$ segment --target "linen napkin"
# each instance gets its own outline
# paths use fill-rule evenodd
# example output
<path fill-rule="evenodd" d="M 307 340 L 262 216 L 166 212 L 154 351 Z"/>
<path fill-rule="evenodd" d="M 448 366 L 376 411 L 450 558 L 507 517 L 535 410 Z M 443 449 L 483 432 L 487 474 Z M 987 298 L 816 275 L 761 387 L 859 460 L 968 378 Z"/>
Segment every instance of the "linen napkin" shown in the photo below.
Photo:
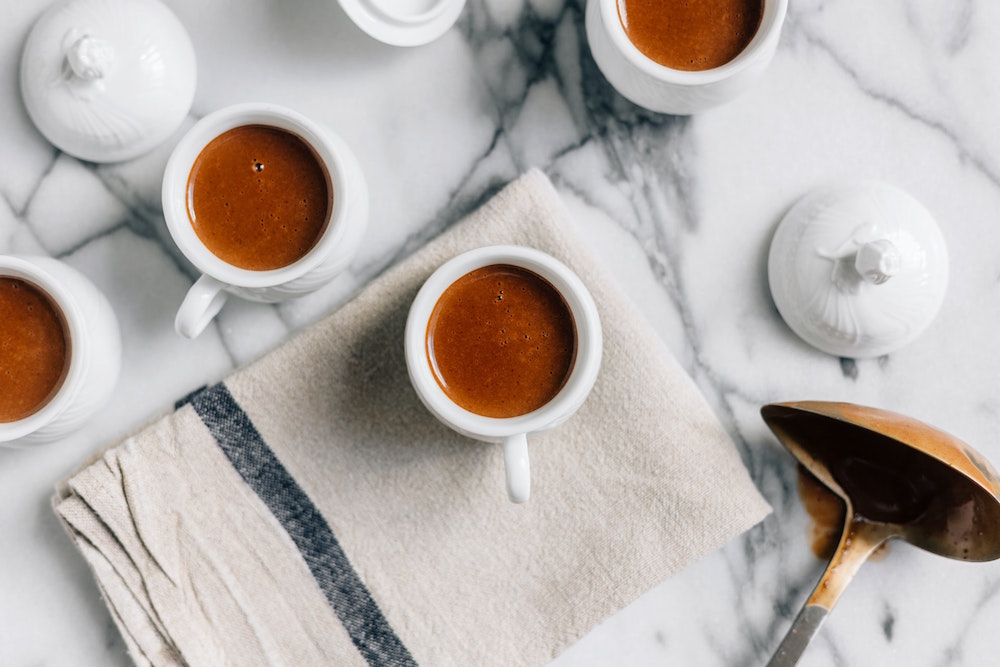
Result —
<path fill-rule="evenodd" d="M 541 172 L 532 171 L 511 184 L 475 213 L 382 275 L 349 303 L 256 362 L 181 402 L 177 410 L 107 451 L 58 487 L 54 503 L 75 544 L 89 563 L 133 658 L 139 665 L 538 665 L 550 660 L 596 624 L 678 570 L 762 519 L 770 509 L 753 486 L 734 447 L 691 380 L 580 243 L 555 190 Z M 563 426 L 530 440 L 532 499 L 523 506 L 506 500 L 501 447 L 468 440 L 444 427 L 423 407 L 407 380 L 402 343 L 407 310 L 420 285 L 439 264 L 469 248 L 502 243 L 532 246 L 554 255 L 575 270 L 595 296 L 604 330 L 604 357 L 598 381 L 583 408 Z"/>

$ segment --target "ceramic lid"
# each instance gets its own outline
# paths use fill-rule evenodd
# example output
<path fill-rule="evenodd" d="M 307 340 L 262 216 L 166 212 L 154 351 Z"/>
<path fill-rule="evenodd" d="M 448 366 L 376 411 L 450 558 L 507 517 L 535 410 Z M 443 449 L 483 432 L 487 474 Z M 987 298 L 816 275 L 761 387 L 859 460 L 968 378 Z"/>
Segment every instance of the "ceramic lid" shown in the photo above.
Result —
<path fill-rule="evenodd" d="M 428 43 L 443 35 L 454 23 L 464 8 L 465 0 L 339 0 L 340 5 L 352 20 L 365 32 L 379 41 L 396 46 L 416 46 Z"/>
<path fill-rule="evenodd" d="M 157 146 L 178 128 L 190 109 L 196 85 L 196 66 L 193 46 L 182 24 L 166 6 L 156 0 L 69 0 L 52 5 L 35 23 L 25 43 L 21 64 L 21 88 L 27 112 L 41 133 L 58 148 L 75 157 L 94 162 L 112 162 L 133 158 Z"/>
<path fill-rule="evenodd" d="M 908 193 L 884 183 L 863 181 L 836 184 L 820 188 L 798 201 L 779 223 L 770 248 L 768 270 L 771 294 L 782 317 L 796 334 L 822 351 L 841 357 L 861 358 L 885 355 L 912 341 L 930 324 L 940 307 L 946 291 L 948 275 L 948 256 L 942 235 L 929 211 Z"/>

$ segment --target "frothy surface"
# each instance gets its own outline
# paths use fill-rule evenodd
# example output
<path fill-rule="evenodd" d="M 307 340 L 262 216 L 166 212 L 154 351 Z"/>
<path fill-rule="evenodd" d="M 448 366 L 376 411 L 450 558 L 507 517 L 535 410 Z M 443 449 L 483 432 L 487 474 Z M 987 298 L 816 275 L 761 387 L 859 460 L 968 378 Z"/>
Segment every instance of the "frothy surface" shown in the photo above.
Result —
<path fill-rule="evenodd" d="M 0 277 L 0 422 L 18 421 L 36 412 L 45 405 L 58 388 L 63 377 L 67 358 L 66 337 L 62 318 L 46 295 L 32 284 L 18 278 Z"/>
<path fill-rule="evenodd" d="M 187 190 L 187 205 L 190 221 L 198 237 L 212 253 L 231 265 L 248 270 L 270 270 L 290 265 L 307 254 L 323 232 L 332 202 L 332 192 L 325 169 L 308 144 L 294 134 L 277 128 L 260 125 L 248 125 L 229 130 L 208 143 L 195 161 L 189 176 Z"/>
<path fill-rule="evenodd" d="M 576 333 L 572 315 L 561 295 L 544 279 L 530 271 L 514 266 L 498 264 L 480 268 L 465 275 L 445 290 L 432 312 L 427 331 L 427 349 L 433 372 L 440 386 L 456 404 L 476 414 L 501 418 L 523 415 L 541 407 L 553 398 L 565 383 L 572 369 L 576 353 Z"/>
<path fill-rule="evenodd" d="M 645 55 L 659 64 L 675 69 L 689 71 L 707 70 L 726 64 L 742 52 L 753 38 L 760 24 L 763 11 L 763 0 L 618 0 L 619 17 L 629 39 Z"/>

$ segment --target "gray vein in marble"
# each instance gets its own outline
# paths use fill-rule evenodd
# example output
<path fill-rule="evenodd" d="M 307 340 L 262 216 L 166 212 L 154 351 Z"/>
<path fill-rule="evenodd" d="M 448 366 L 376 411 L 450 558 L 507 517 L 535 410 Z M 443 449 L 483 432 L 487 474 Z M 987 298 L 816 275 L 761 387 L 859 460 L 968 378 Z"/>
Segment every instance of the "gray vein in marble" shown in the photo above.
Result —
<path fill-rule="evenodd" d="M 892 642 L 896 618 L 895 613 L 891 606 L 887 602 L 884 607 L 882 621 L 881 625 L 884 636 L 888 642 Z"/>
<path fill-rule="evenodd" d="M 108 237 L 126 228 L 131 228 L 127 221 L 123 221 L 110 227 L 106 228 L 71 247 L 63 250 L 52 256 L 58 259 L 62 260 L 75 254 L 92 243 Z"/>
<path fill-rule="evenodd" d="M 823 566 L 819 561 L 801 576 L 793 576 L 786 566 L 786 551 L 782 548 L 781 523 L 778 516 L 786 512 L 787 508 L 775 507 L 775 514 L 743 535 L 739 540 L 743 562 L 750 565 L 747 573 L 738 571 L 727 553 L 727 569 L 735 586 L 737 608 L 744 609 L 749 605 L 747 597 L 755 591 L 751 588 L 745 590 L 741 584 L 753 584 L 763 556 L 778 556 L 777 570 L 785 573 L 784 580 L 773 601 L 773 612 L 761 627 L 756 627 L 752 614 L 742 613 L 737 616 L 737 635 L 742 639 L 740 655 L 727 656 L 726 664 L 750 667 L 759 664 L 776 647 L 802 603 L 815 585 Z M 764 456 L 771 461 L 759 467 L 776 477 L 782 489 L 780 494 L 768 493 L 768 485 L 761 485 L 760 474 L 752 478 L 772 505 L 790 505 L 795 496 L 794 481 L 789 481 L 788 477 L 795 474 L 793 466 L 788 466 L 785 461 L 773 461 L 777 456 Z"/>
<path fill-rule="evenodd" d="M 477 172 L 478 167 L 488 160 L 498 149 L 504 136 L 503 130 L 497 127 L 486 150 L 475 160 L 466 175 L 452 188 L 445 204 L 439 209 L 434 218 L 415 232 L 405 237 L 399 245 L 359 269 L 360 273 L 369 280 L 377 276 L 443 232 L 458 221 L 474 211 L 496 194 L 514 176 L 507 174 L 489 178 L 486 183 L 474 188 L 472 182 Z"/>
<path fill-rule="evenodd" d="M 803 37 L 809 45 L 826 54 L 834 64 L 846 73 L 856 85 L 858 89 L 873 100 L 881 102 L 914 121 L 941 135 L 953 146 L 959 159 L 980 174 L 996 187 L 1000 187 L 1000 171 L 988 162 L 986 156 L 980 155 L 969 148 L 957 131 L 947 125 L 945 121 L 920 112 L 905 101 L 887 92 L 880 90 L 866 83 L 862 72 L 852 66 L 844 56 L 835 47 L 795 18 L 795 13 L 790 11 L 785 26 L 786 32 L 796 32 Z"/>
<path fill-rule="evenodd" d="M 171 238 L 160 207 L 153 208 L 142 204 L 142 200 L 132 192 L 126 179 L 110 173 L 96 165 L 85 163 L 90 168 L 113 196 L 118 199 L 130 213 L 127 223 L 130 229 L 137 235 L 155 242 L 177 267 L 178 271 L 193 281 L 200 275 L 193 265 L 184 256 Z M 81 245 L 87 245 L 85 240 Z"/>
<path fill-rule="evenodd" d="M 967 40 L 970 33 L 973 13 L 972 0 L 960 0 L 956 2 L 945 3 L 949 10 L 948 23 L 947 29 L 943 30 L 946 36 L 944 43 L 947 55 L 955 55 L 967 44 Z M 911 3 L 906 3 L 903 8 L 910 29 L 918 30 L 922 27 L 916 10 L 918 5 Z"/>
<path fill-rule="evenodd" d="M 972 28 L 973 8 L 971 0 L 966 0 L 960 3 L 957 9 L 957 19 L 950 33 L 950 38 L 948 42 L 948 51 L 949 55 L 954 55 L 960 52 L 966 45 Z"/>
<path fill-rule="evenodd" d="M 81 162 L 104 186 L 111 195 L 115 197 L 130 214 L 127 222 L 130 228 L 136 235 L 155 242 L 164 253 L 168 255 L 181 273 L 194 281 L 199 275 L 193 266 L 182 254 L 170 236 L 165 223 L 160 202 L 161 193 L 158 186 L 153 192 L 141 192 L 136 185 L 129 180 L 128 176 L 138 163 L 148 160 L 156 161 L 156 171 L 162 171 L 175 142 L 181 137 L 175 134 L 172 138 L 133 161 L 104 164 Z M 195 124 L 203 116 L 190 112 L 177 132 L 182 132 L 186 124 Z"/>
<path fill-rule="evenodd" d="M 162 212 L 159 207 L 153 208 L 143 204 L 141 200 L 132 191 L 126 179 L 119 174 L 109 172 L 97 165 L 89 164 L 90 169 L 110 193 L 116 197 L 132 214 L 137 222 L 142 222 L 142 228 L 135 228 L 136 233 L 143 237 L 156 240 L 163 245 L 161 236 L 154 231 L 158 221 L 162 221 Z"/>
<path fill-rule="evenodd" d="M 962 647 L 966 643 L 967 638 L 973 627 L 973 621 L 978 614 L 986 605 L 1000 597 L 1000 579 L 993 579 L 983 590 L 969 614 L 967 621 L 961 624 L 961 630 L 944 650 L 941 660 L 938 664 L 943 666 L 952 665 L 962 660 Z"/>
<path fill-rule="evenodd" d="M 680 310 L 692 341 L 690 310 L 683 302 L 683 288 L 677 271 L 678 257 L 668 249 L 676 245 L 668 237 L 668 228 L 663 219 L 680 222 L 682 228 L 692 232 L 697 226 L 689 193 L 693 189 L 684 164 L 685 151 L 679 149 L 684 140 L 689 119 L 659 115 L 637 107 L 618 95 L 599 71 L 586 45 L 582 8 L 574 4 L 567 15 L 573 22 L 577 38 L 578 69 L 575 82 L 568 79 L 551 57 L 540 66 L 555 76 L 574 115 L 586 123 L 582 141 L 557 153 L 548 169 L 555 182 L 595 208 L 602 208 L 586 189 L 576 186 L 571 176 L 560 172 L 558 161 L 590 144 L 595 136 L 600 138 L 610 172 L 605 174 L 605 180 L 622 185 L 631 192 L 632 220 L 617 220 L 645 249 L 652 269 Z M 635 189 L 629 171 L 641 169 L 641 185 Z M 662 191 L 668 193 L 672 201 L 657 206 L 656 195 Z M 660 174 L 677 174 L 676 179 L 661 178 Z M 573 99 L 585 105 L 583 109 L 574 108 Z M 606 210 L 611 217 L 619 217 Z"/>
<path fill-rule="evenodd" d="M 4 198 L 8 206 L 14 213 L 18 219 L 24 220 L 27 212 L 39 189 L 44 181 L 51 173 L 62 153 L 61 151 L 53 147 L 51 160 L 39 176 L 33 187 L 21 207 L 15 207 L 13 202 L 6 194 L 0 193 Z"/>
<path fill-rule="evenodd" d="M 858 379 L 859 372 L 858 365 L 855 359 L 846 357 L 841 357 L 839 361 L 842 373 L 844 377 L 854 381 Z"/>
<path fill-rule="evenodd" d="M 813 642 L 825 644 L 829 659 L 837 667 L 851 667 L 850 663 L 843 654 L 838 643 L 832 640 L 829 636 L 818 633 Z"/>
<path fill-rule="evenodd" d="M 569 10 L 568 6 L 563 7 L 555 22 L 539 18 L 530 6 L 522 9 L 518 22 L 513 26 L 502 27 L 495 24 L 487 8 L 470 4 L 462 22 L 463 33 L 478 58 L 478 65 L 490 96 L 496 107 L 498 130 L 490 150 L 502 140 L 513 157 L 517 152 L 509 137 L 509 132 L 515 124 L 533 86 L 552 76 L 564 97 L 566 85 L 554 64 L 554 40 L 556 25 Z M 498 67 L 496 62 L 488 62 L 493 53 L 489 48 L 499 43 L 509 45 L 508 60 Z M 549 165 L 527 165 L 515 158 L 515 164 L 519 171 L 525 171 L 527 167 L 538 166 L 544 169 Z M 492 76 L 497 70 L 503 75 L 498 79 Z"/>

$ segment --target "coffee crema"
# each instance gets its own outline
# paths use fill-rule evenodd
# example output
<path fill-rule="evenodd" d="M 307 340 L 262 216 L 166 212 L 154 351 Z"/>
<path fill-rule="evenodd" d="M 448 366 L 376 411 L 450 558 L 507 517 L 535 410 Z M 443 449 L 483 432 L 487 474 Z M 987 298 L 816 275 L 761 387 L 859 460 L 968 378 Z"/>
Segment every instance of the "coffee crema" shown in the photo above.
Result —
<path fill-rule="evenodd" d="M 619 18 L 629 40 L 645 55 L 659 64 L 676 70 L 697 71 L 712 69 L 728 63 L 741 53 L 751 41 L 759 28 L 763 13 L 764 0 L 618 0 Z"/>
<path fill-rule="evenodd" d="M 548 281 L 531 271 L 511 265 L 497 264 L 477 269 L 461 277 L 445 290 L 435 306 L 429 319 L 426 337 L 427 352 L 433 374 L 446 395 L 461 408 L 486 417 L 507 418 L 527 414 L 547 404 L 565 384 L 573 368 L 577 346 L 575 325 L 572 314 L 562 296 Z"/>
<path fill-rule="evenodd" d="M 57 307 L 44 292 L 27 281 L 12 277 L 0 277 L 0 422 L 7 423 L 24 419 L 41 409 L 57 391 L 64 377 L 68 359 L 67 336 L 64 321 Z"/>
<path fill-rule="evenodd" d="M 296 134 L 277 128 L 261 125 L 246 125 L 224 132 L 206 145 L 194 162 L 187 182 L 187 208 L 190 221 L 197 236 L 210 251 L 228 264 L 247 270 L 262 271 L 285 267 L 304 257 L 315 245 L 324 230 L 333 202 L 333 193 L 326 170 L 312 148 Z"/>

